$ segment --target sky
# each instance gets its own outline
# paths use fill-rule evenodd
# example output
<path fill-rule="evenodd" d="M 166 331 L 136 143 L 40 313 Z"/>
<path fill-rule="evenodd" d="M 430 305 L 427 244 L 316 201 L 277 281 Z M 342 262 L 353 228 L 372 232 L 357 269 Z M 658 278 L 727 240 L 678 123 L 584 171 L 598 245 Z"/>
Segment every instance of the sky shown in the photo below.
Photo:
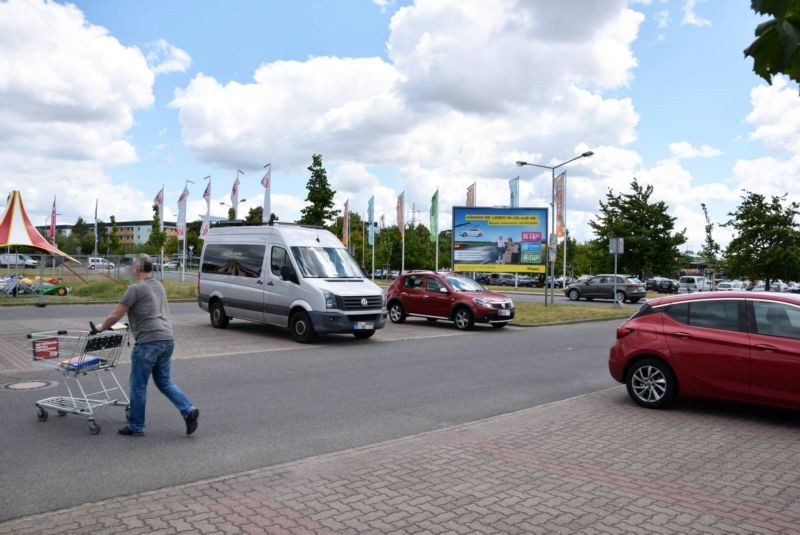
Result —
<path fill-rule="evenodd" d="M 567 228 L 580 242 L 593 238 L 589 224 L 608 191 L 627 193 L 634 178 L 653 187 L 653 200 L 663 200 L 688 238 L 687 249 L 698 250 L 706 237 L 701 203 L 707 204 L 717 242 L 728 243 L 731 229 L 721 227 L 747 191 L 800 198 L 800 97 L 796 85 L 779 76 L 771 87 L 757 77 L 744 53 L 760 20 L 746 4 L 717 0 L 563 0 L 323 0 L 286 2 L 190 0 L 94 0 L 69 3 L 34 0 L 0 0 L 0 190 L 20 190 L 33 224 L 44 225 L 56 195 L 60 224 L 93 219 L 96 199 L 101 221 L 151 219 L 154 196 L 165 187 L 165 220 L 176 220 L 178 195 L 189 185 L 189 220 L 205 215 L 204 177 L 211 175 L 211 215 L 226 216 L 236 170 L 240 170 L 240 215 L 263 203 L 263 165 L 272 163 L 272 209 L 282 221 L 295 221 L 304 207 L 312 154 L 321 154 L 338 207 L 366 214 L 368 198 L 375 195 L 375 213 L 395 225 L 396 197 L 405 190 L 407 218 L 427 225 L 432 194 L 440 189 L 440 229 L 450 229 L 452 207 L 465 205 L 467 188 L 475 182 L 478 206 L 509 205 L 508 180 L 520 176 L 520 206 L 541 207 L 550 205 L 551 171 L 514 165 L 517 159 L 553 167 L 589 150 L 595 153 L 558 169 L 567 171 Z"/>

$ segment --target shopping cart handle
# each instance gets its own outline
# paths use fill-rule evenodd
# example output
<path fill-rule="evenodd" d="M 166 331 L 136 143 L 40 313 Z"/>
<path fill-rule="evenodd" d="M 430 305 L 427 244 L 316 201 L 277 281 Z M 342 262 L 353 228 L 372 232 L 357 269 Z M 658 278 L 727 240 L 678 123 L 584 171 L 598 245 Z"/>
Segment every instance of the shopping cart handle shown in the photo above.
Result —
<path fill-rule="evenodd" d="M 89 322 L 90 328 L 90 334 L 93 335 L 100 333 L 93 321 L 90 320 Z"/>

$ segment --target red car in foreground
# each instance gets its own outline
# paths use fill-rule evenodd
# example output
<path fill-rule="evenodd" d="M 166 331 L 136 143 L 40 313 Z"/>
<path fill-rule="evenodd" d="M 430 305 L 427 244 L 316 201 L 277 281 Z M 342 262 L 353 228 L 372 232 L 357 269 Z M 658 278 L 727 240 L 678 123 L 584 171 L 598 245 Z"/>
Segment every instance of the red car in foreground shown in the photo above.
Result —
<path fill-rule="evenodd" d="M 488 323 L 498 329 L 513 321 L 515 310 L 512 300 L 503 294 L 489 291 L 473 280 L 453 274 L 411 271 L 402 273 L 392 284 L 387 291 L 387 307 L 390 320 L 395 323 L 403 323 L 407 316 L 420 316 L 434 322 L 439 319 L 452 321 L 459 330 L 471 330 L 475 323 Z"/>
<path fill-rule="evenodd" d="M 800 299 L 798 295 L 755 292 L 705 292 L 663 297 L 650 300 L 633 316 L 617 329 L 617 341 L 610 351 L 609 370 L 614 379 L 627 385 L 629 396 L 639 405 L 650 408 L 666 407 L 677 395 L 723 399 L 800 409 Z"/>

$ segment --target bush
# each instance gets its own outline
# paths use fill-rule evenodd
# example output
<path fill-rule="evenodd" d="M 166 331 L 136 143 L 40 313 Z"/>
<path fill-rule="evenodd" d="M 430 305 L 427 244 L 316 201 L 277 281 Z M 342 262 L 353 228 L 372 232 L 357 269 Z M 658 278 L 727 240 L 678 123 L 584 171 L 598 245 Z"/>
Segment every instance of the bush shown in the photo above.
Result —
<path fill-rule="evenodd" d="M 124 293 L 126 287 L 111 281 L 103 281 L 90 283 L 73 287 L 72 295 L 97 299 L 120 299 Z"/>

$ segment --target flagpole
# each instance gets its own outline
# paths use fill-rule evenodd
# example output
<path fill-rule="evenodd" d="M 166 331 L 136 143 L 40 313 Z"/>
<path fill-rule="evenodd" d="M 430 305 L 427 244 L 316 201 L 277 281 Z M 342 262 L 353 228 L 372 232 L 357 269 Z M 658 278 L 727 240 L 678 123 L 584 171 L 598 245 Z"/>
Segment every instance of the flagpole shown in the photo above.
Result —
<path fill-rule="evenodd" d="M 565 172 L 562 187 L 562 214 L 564 229 L 563 261 L 563 271 L 562 288 L 566 288 L 566 274 L 567 242 L 568 234 L 566 224 L 566 209 L 567 205 L 566 188 L 567 184 L 566 175 L 566 170 Z"/>

